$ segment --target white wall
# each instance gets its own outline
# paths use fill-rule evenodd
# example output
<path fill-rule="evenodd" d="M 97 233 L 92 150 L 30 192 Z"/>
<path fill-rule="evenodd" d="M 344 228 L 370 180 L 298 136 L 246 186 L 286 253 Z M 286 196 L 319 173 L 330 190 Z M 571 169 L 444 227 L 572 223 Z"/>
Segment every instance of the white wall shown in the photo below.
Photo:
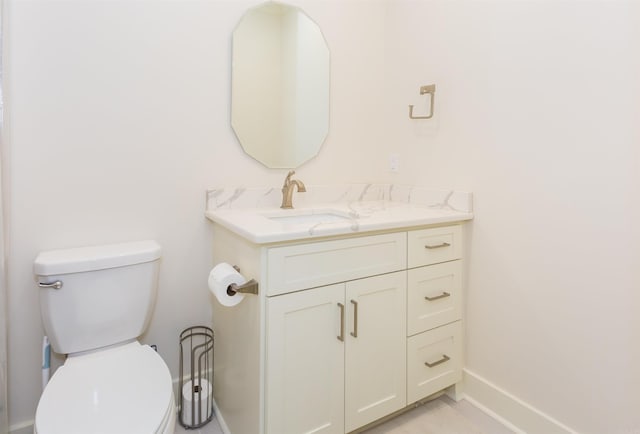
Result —
<path fill-rule="evenodd" d="M 471 224 L 466 315 L 466 369 L 567 427 L 583 433 L 619 433 L 640 431 L 637 391 L 640 386 L 639 248 L 640 186 L 640 9 L 631 2 L 585 1 L 393 1 L 389 11 L 387 52 L 388 139 L 395 141 L 401 162 L 400 181 L 474 191 L 475 220 Z M 406 104 L 426 105 L 418 94 L 419 85 L 436 83 L 436 117 L 431 121 L 408 121 Z"/>
<path fill-rule="evenodd" d="M 31 263 L 40 250 L 151 238 L 157 239 L 164 248 L 157 307 L 144 343 L 156 343 L 176 376 L 178 333 L 187 326 L 210 322 L 210 300 L 205 281 L 211 265 L 209 224 L 204 217 L 205 189 L 218 186 L 281 186 L 286 170 L 268 170 L 243 153 L 229 125 L 231 32 L 244 11 L 258 1 L 144 1 L 38 0 L 30 1 L 6 0 L 5 67 L 6 72 L 8 165 L 11 199 L 9 204 L 11 256 L 9 266 L 9 365 L 10 423 L 15 427 L 32 419 L 40 392 L 40 345 L 43 332 Z M 377 180 L 386 160 L 369 154 L 369 148 L 382 146 L 381 131 L 370 126 L 381 125 L 380 96 L 368 91 L 383 81 L 382 46 L 384 10 L 381 2 L 369 2 L 364 11 L 356 1 L 291 1 L 303 8 L 321 25 L 332 51 L 331 133 L 320 156 L 297 170 L 300 179 L 311 184 Z"/>

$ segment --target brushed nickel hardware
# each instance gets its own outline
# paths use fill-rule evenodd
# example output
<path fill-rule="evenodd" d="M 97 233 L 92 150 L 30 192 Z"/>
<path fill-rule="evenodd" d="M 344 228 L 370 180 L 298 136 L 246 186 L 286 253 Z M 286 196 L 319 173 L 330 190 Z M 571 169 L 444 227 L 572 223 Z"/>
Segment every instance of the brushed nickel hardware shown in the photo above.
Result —
<path fill-rule="evenodd" d="M 444 292 L 440 295 L 432 297 L 426 296 L 424 298 L 429 301 L 433 301 L 444 298 L 449 297 L 451 294 L 447 292 Z"/>
<path fill-rule="evenodd" d="M 344 342 L 344 332 L 345 324 L 344 305 L 341 303 L 337 303 L 337 304 L 340 309 L 340 333 L 337 337 L 338 341 Z"/>
<path fill-rule="evenodd" d="M 292 170 L 288 172 L 288 173 L 283 184 L 282 190 L 283 196 L 281 207 L 283 209 L 293 209 L 292 198 L 294 187 L 297 187 L 297 192 L 306 192 L 306 188 L 303 182 L 296 179 L 291 179 L 295 172 L 296 171 Z"/>
<path fill-rule="evenodd" d="M 231 296 L 235 295 L 237 293 L 253 294 L 256 295 L 258 294 L 258 287 L 259 287 L 258 283 L 255 279 L 251 279 L 242 285 L 232 284 L 227 287 L 227 294 Z M 236 265 L 231 266 L 238 272 L 240 273 L 240 268 Z"/>
<path fill-rule="evenodd" d="M 44 289 L 48 288 L 52 288 L 58 290 L 62 288 L 63 284 L 63 282 L 59 280 L 56 281 L 48 283 L 38 283 L 38 285 L 39 287 Z"/>
<path fill-rule="evenodd" d="M 234 283 L 227 287 L 227 294 L 231 296 L 235 295 L 237 293 L 253 294 L 256 295 L 258 294 L 258 283 L 255 279 L 251 279 L 242 285 L 238 285 Z"/>
<path fill-rule="evenodd" d="M 441 359 L 433 363 L 425 362 L 425 365 L 430 368 L 434 367 L 443 363 L 450 360 L 450 356 L 449 358 L 448 356 L 443 354 Z"/>
<path fill-rule="evenodd" d="M 435 84 L 430 85 L 425 85 L 420 87 L 420 95 L 423 95 L 427 93 L 430 95 L 430 111 L 429 115 L 425 116 L 413 116 L 413 110 L 414 106 L 409 104 L 409 119 L 429 119 L 433 117 L 434 111 L 434 104 Z"/>
<path fill-rule="evenodd" d="M 357 301 L 353 300 L 351 300 L 351 302 L 354 306 L 354 317 L 353 332 L 349 333 L 355 338 L 359 337 L 358 336 L 358 330 L 357 332 L 358 326 L 358 305 Z"/>
<path fill-rule="evenodd" d="M 444 242 L 443 243 L 436 245 L 425 245 L 425 248 L 428 249 L 435 249 L 444 247 L 448 247 L 452 244 Z"/>

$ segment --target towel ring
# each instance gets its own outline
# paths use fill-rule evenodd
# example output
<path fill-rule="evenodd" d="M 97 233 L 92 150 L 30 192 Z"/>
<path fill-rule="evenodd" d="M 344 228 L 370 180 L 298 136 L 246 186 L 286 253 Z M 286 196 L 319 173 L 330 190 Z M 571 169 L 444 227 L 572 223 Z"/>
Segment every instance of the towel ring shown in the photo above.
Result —
<path fill-rule="evenodd" d="M 435 84 L 430 85 L 425 85 L 420 87 L 420 95 L 423 95 L 427 93 L 430 95 L 430 111 L 429 115 L 425 116 L 413 116 L 413 110 L 414 106 L 409 104 L 409 119 L 429 119 L 433 117 L 434 111 L 434 104 Z"/>

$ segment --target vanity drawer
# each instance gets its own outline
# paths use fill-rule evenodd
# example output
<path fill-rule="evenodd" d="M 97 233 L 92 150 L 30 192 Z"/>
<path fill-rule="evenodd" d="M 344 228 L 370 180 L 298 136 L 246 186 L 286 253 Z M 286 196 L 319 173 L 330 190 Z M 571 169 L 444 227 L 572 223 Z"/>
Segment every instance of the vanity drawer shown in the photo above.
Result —
<path fill-rule="evenodd" d="M 407 405 L 417 401 L 454 384 L 462 379 L 462 329 L 461 320 L 456 322 L 431 330 L 409 338 L 407 344 Z"/>
<path fill-rule="evenodd" d="M 269 248 L 267 254 L 268 267 L 267 288 L 267 297 L 289 292 L 401 270 L 406 268 L 406 232 L 395 233 L 287 246 Z"/>
<path fill-rule="evenodd" d="M 407 298 L 408 306 L 407 332 L 409 336 L 461 319 L 462 262 L 459 260 L 440 264 L 408 270 L 408 294 Z"/>
<path fill-rule="evenodd" d="M 449 226 L 412 231 L 408 232 L 408 267 L 411 268 L 454 260 L 462 258 L 462 230 L 460 225 Z"/>

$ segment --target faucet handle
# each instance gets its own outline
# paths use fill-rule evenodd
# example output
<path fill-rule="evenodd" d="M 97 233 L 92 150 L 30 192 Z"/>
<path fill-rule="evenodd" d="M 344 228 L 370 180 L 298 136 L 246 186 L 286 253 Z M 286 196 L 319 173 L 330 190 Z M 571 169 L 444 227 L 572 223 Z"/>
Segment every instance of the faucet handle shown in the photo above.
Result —
<path fill-rule="evenodd" d="M 295 170 L 290 170 L 287 175 L 284 181 L 283 187 L 285 187 L 289 185 L 291 181 L 291 177 L 295 174 Z"/>

